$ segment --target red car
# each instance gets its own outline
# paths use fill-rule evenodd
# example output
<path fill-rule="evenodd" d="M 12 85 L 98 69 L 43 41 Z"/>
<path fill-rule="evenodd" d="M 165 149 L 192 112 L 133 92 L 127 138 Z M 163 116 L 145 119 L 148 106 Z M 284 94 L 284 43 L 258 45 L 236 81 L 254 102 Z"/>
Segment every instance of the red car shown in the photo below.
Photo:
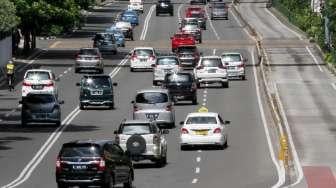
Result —
<path fill-rule="evenodd" d="M 177 34 L 176 32 L 172 38 L 171 36 L 172 51 L 175 51 L 179 46 L 184 45 L 195 45 L 195 39 L 193 35 L 191 34 L 184 33 L 182 32 L 178 32 Z"/>
<path fill-rule="evenodd" d="M 206 30 L 206 26 L 207 18 L 206 13 L 204 8 L 200 7 L 188 7 L 186 10 L 185 15 L 186 13 L 185 17 L 188 18 L 197 18 L 198 20 L 199 25 L 202 29 Z"/>

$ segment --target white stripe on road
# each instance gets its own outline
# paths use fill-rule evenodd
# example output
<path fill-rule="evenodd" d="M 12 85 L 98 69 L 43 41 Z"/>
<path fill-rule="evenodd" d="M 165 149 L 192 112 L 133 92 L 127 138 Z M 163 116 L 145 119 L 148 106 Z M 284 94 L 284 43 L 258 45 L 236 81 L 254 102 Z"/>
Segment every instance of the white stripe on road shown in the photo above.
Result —
<path fill-rule="evenodd" d="M 198 163 L 201 161 L 201 157 L 197 157 L 196 159 L 196 163 L 197 161 Z"/>
<path fill-rule="evenodd" d="M 33 158 L 25 167 L 21 172 L 17 178 L 11 182 L 1 187 L 4 188 L 13 188 L 18 186 L 25 182 L 31 175 L 35 169 L 40 163 L 51 148 L 61 135 L 66 128 L 81 111 L 78 106 L 62 121 L 62 126 L 58 127 L 49 137 L 45 143 L 43 145 L 38 151 Z M 114 70 L 110 73 L 112 77 L 116 76 L 118 72 L 122 68 L 119 66 L 117 68 L 113 69 Z M 125 57 L 118 65 L 122 65 L 126 63 L 128 57 Z"/>
<path fill-rule="evenodd" d="M 180 4 L 177 11 L 178 13 L 178 18 L 180 21 L 181 17 L 181 12 L 180 14 L 181 10 L 182 6 L 183 8 L 184 3 L 183 3 L 181 4 Z"/>
<path fill-rule="evenodd" d="M 198 174 L 200 173 L 200 168 L 198 167 L 195 168 L 195 173 Z"/>
<path fill-rule="evenodd" d="M 318 65 L 319 70 L 322 72 L 324 72 L 322 68 L 319 64 L 318 60 L 316 58 L 313 54 L 308 46 L 306 46 L 306 49 L 310 55 L 313 59 L 315 64 Z"/>
<path fill-rule="evenodd" d="M 220 41 L 220 38 L 214 26 L 213 25 L 213 24 L 211 19 L 208 19 L 209 21 L 210 26 L 212 29 L 218 41 L 219 39 Z M 207 17 L 209 18 L 209 15 L 206 7 L 205 10 Z"/>
<path fill-rule="evenodd" d="M 199 153 L 200 153 L 203 151 L 201 150 L 196 151 Z"/>
<path fill-rule="evenodd" d="M 336 90 L 336 83 L 333 83 L 331 84 L 333 88 L 334 89 Z"/>
<path fill-rule="evenodd" d="M 198 181 L 198 179 L 196 178 L 192 180 L 192 184 L 196 184 Z"/>
<path fill-rule="evenodd" d="M 140 38 L 140 40 L 145 40 L 149 24 L 151 17 L 152 14 L 155 8 L 155 5 L 152 5 L 145 19 L 143 28 Z"/>

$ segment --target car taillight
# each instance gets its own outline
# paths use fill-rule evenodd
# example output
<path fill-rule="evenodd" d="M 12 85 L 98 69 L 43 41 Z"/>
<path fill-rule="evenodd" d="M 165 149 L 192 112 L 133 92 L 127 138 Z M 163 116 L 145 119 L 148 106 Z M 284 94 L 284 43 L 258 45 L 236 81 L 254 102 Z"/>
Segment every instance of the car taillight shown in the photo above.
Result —
<path fill-rule="evenodd" d="M 62 163 L 59 157 L 58 157 L 56 161 L 56 172 L 61 172 L 62 170 Z"/>
<path fill-rule="evenodd" d="M 242 63 L 237 66 L 240 68 L 244 68 L 244 64 Z"/>
<path fill-rule="evenodd" d="M 154 135 L 153 138 L 153 144 L 159 144 L 160 142 L 160 137 L 156 135 Z"/>
<path fill-rule="evenodd" d="M 204 66 L 200 65 L 202 66 L 197 66 L 196 69 L 199 70 L 204 68 Z"/>
<path fill-rule="evenodd" d="M 80 55 L 78 54 L 76 54 L 75 58 L 76 60 L 80 59 Z"/>
<path fill-rule="evenodd" d="M 216 128 L 213 132 L 214 134 L 218 134 L 221 133 L 221 129 L 220 128 Z"/>
<path fill-rule="evenodd" d="M 184 134 L 189 134 L 189 131 L 185 128 L 181 128 L 181 133 Z"/>
<path fill-rule="evenodd" d="M 105 160 L 103 158 L 99 158 L 98 161 L 94 162 L 96 163 L 98 167 L 98 171 L 104 171 L 106 166 L 105 165 Z"/>
<path fill-rule="evenodd" d="M 155 60 L 155 56 L 151 55 L 150 57 L 149 55 L 149 60 L 154 61 Z"/>
<path fill-rule="evenodd" d="M 30 83 L 26 81 L 24 81 L 23 84 L 23 86 L 32 86 L 32 83 Z"/>
<path fill-rule="evenodd" d="M 169 105 L 166 106 L 166 111 L 172 111 L 172 105 L 171 104 Z"/>
<path fill-rule="evenodd" d="M 137 59 L 137 56 L 136 55 L 132 55 L 131 58 L 132 62 L 133 61 Z"/>
<path fill-rule="evenodd" d="M 54 85 L 54 83 L 52 82 L 48 82 L 48 83 L 44 85 L 47 87 L 53 87 Z"/>

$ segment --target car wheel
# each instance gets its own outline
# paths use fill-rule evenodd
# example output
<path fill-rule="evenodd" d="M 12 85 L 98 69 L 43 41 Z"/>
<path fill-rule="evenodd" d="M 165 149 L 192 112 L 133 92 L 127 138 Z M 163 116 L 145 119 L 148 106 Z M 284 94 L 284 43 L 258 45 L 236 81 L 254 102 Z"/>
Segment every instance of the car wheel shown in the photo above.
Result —
<path fill-rule="evenodd" d="M 243 76 L 241 76 L 242 81 L 243 80 L 246 80 L 246 78 L 244 74 Z"/>
<path fill-rule="evenodd" d="M 85 110 L 85 105 L 81 103 L 80 104 L 79 106 L 80 110 Z"/>
<path fill-rule="evenodd" d="M 170 16 L 174 16 L 174 13 L 172 12 L 171 11 Z"/>
<path fill-rule="evenodd" d="M 113 103 L 109 105 L 109 109 L 113 110 L 114 108 L 114 103 Z"/>
<path fill-rule="evenodd" d="M 131 39 L 133 42 L 134 40 L 133 34 L 132 33 L 130 40 Z"/>
<path fill-rule="evenodd" d="M 187 146 L 183 145 L 180 146 L 181 151 L 183 151 L 187 149 Z"/>
<path fill-rule="evenodd" d="M 114 55 L 118 54 L 117 53 L 117 50 L 116 50 L 111 53 Z"/>
<path fill-rule="evenodd" d="M 57 127 L 61 126 L 61 121 L 60 120 L 56 122 L 55 125 Z"/>
<path fill-rule="evenodd" d="M 159 16 L 159 14 L 160 13 L 156 12 L 156 16 Z"/>
<path fill-rule="evenodd" d="M 115 187 L 114 184 L 114 180 L 111 174 L 108 181 L 109 182 L 104 183 L 102 187 L 105 188 L 114 188 Z"/>
<path fill-rule="evenodd" d="M 134 68 L 130 68 L 130 72 L 134 72 L 136 70 Z"/>
<path fill-rule="evenodd" d="M 215 19 L 211 16 L 211 18 L 209 19 L 213 20 Z"/>
<path fill-rule="evenodd" d="M 122 44 L 122 47 L 125 47 L 125 44 Z"/>
<path fill-rule="evenodd" d="M 79 73 L 80 71 L 80 69 L 79 68 L 75 68 L 75 73 Z"/>
<path fill-rule="evenodd" d="M 229 88 L 229 83 L 227 82 L 223 82 L 222 85 L 223 88 Z"/>
<path fill-rule="evenodd" d="M 69 187 L 65 184 L 61 183 L 57 183 L 57 187 L 60 188 L 66 188 Z"/>
<path fill-rule="evenodd" d="M 26 127 L 28 122 L 27 121 L 26 119 L 22 119 L 21 122 L 21 127 Z"/>
<path fill-rule="evenodd" d="M 197 97 L 196 95 L 192 101 L 192 104 L 195 105 L 197 105 Z"/>
<path fill-rule="evenodd" d="M 133 188 L 133 180 L 132 176 L 133 178 L 132 173 L 130 170 L 127 182 L 123 183 L 123 187 L 126 188 Z"/>
<path fill-rule="evenodd" d="M 201 84 L 199 83 L 195 84 L 197 85 L 197 88 L 201 88 Z"/>
<path fill-rule="evenodd" d="M 199 39 L 199 43 L 202 43 L 202 39 L 203 38 Z"/>

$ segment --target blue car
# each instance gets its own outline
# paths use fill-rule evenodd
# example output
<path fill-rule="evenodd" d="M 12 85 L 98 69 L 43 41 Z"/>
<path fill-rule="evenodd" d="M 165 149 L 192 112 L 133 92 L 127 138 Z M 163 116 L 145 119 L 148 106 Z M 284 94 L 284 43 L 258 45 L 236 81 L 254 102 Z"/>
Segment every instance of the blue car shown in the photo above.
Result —
<path fill-rule="evenodd" d="M 121 47 L 125 47 L 125 38 L 123 32 L 115 27 L 111 26 L 113 27 L 106 29 L 106 32 L 109 33 L 113 34 L 116 40 L 116 44 Z"/>
<path fill-rule="evenodd" d="M 131 10 L 127 10 L 123 12 L 122 12 L 120 16 L 120 20 L 123 21 L 129 22 L 133 25 L 139 25 L 139 17 L 137 12 Z"/>

